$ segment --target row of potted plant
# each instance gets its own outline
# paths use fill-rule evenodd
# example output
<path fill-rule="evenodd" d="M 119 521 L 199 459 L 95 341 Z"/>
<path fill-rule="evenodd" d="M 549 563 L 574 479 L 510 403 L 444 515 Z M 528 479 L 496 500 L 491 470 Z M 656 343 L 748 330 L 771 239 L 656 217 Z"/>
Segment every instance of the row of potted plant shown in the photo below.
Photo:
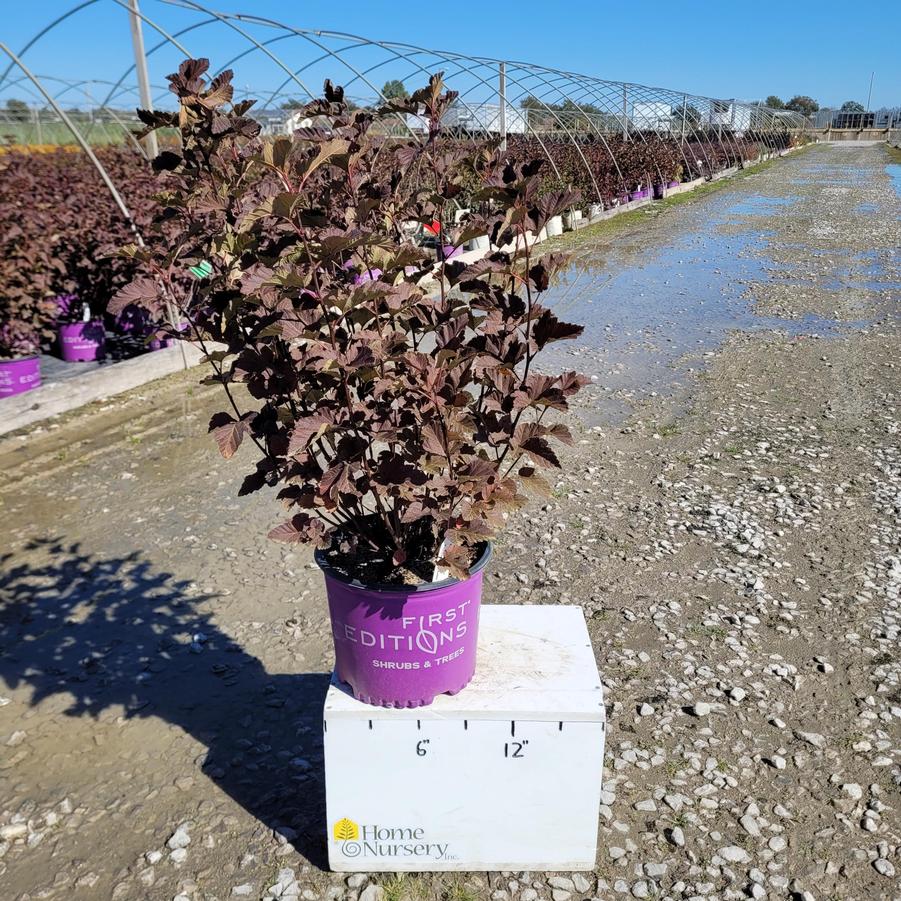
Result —
<path fill-rule="evenodd" d="M 0 157 L 0 398 L 40 386 L 40 352 L 56 351 L 66 361 L 86 361 L 103 355 L 108 328 L 117 325 L 104 317 L 108 299 L 135 274 L 134 263 L 116 252 L 134 234 L 87 156 L 70 148 L 56 148 L 49 152 L 9 151 Z M 145 228 L 152 218 L 156 185 L 151 166 L 132 148 L 97 148 L 97 155 L 122 194 L 138 228 Z"/>
<path fill-rule="evenodd" d="M 133 339 L 128 353 L 160 350 L 173 344 L 172 338 L 158 335 L 158 329 L 139 310 L 131 309 L 116 317 L 103 317 L 94 315 L 89 304 L 69 293 L 28 305 L 39 309 L 37 318 L 29 318 L 28 310 L 7 305 L 3 311 L 0 327 L 0 398 L 10 397 L 41 387 L 41 353 L 52 352 L 68 363 L 96 362 L 105 359 L 110 336 L 115 340 L 125 337 Z"/>

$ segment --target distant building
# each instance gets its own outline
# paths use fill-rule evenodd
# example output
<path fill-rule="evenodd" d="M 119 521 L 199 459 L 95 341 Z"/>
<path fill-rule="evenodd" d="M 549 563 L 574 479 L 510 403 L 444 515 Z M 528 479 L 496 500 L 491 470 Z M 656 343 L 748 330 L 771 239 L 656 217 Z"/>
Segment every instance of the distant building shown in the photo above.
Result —
<path fill-rule="evenodd" d="M 841 129 L 862 129 L 875 127 L 876 114 L 871 112 L 849 111 L 838 111 L 834 113 L 832 121 L 832 128 Z"/>
<path fill-rule="evenodd" d="M 260 123 L 262 127 L 261 132 L 262 135 L 274 135 L 286 133 L 286 122 L 290 116 L 290 111 L 282 109 L 257 109 L 253 108 L 248 115 Z"/>
<path fill-rule="evenodd" d="M 638 130 L 652 130 L 658 132 L 670 132 L 672 124 L 672 109 L 669 104 L 658 102 L 636 103 L 632 105 L 632 113 L 630 119 L 632 127 Z"/>
<path fill-rule="evenodd" d="M 714 101 L 711 110 L 709 119 L 711 125 L 725 127 L 732 131 L 743 132 L 751 129 L 753 107 L 748 105 L 739 105 L 734 102 Z"/>
<path fill-rule="evenodd" d="M 458 100 L 447 110 L 442 121 L 443 127 L 451 130 L 458 129 L 462 131 L 500 134 L 501 127 L 501 105 L 486 103 L 468 105 Z M 506 133 L 511 134 L 521 134 L 527 131 L 527 119 L 523 111 L 508 104 L 506 108 Z M 414 132 L 426 131 L 428 127 L 427 121 L 422 117 L 414 114 L 406 114 L 407 126 Z"/>

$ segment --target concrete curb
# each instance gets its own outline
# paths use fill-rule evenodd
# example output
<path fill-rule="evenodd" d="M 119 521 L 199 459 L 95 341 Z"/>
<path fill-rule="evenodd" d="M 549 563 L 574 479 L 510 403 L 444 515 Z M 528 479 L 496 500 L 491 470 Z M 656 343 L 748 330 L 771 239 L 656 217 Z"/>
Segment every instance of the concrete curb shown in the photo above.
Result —
<path fill-rule="evenodd" d="M 32 391 L 0 401 L 0 435 L 6 434 L 43 420 L 72 410 L 92 402 L 104 399 L 130 390 L 162 377 L 191 368 L 201 361 L 203 354 L 197 346 L 180 341 L 177 345 L 92 370 L 77 378 L 47 382 Z"/>

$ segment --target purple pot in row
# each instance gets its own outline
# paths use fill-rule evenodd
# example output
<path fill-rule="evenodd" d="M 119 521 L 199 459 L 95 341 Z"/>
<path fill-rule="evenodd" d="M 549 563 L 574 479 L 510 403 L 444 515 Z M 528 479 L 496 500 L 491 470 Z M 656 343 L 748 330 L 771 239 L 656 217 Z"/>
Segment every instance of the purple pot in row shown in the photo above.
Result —
<path fill-rule="evenodd" d="M 371 268 L 373 269 L 368 269 L 354 277 L 353 282 L 354 285 L 360 285 L 378 279 L 382 274 L 382 270 L 378 268 Z"/>
<path fill-rule="evenodd" d="M 0 360 L 0 398 L 11 397 L 38 388 L 41 384 L 40 361 L 39 356 L 36 355 L 14 360 Z"/>
<path fill-rule="evenodd" d="M 149 351 L 158 351 L 168 347 L 174 346 L 178 340 L 175 336 L 156 336 L 150 340 L 148 344 Z M 189 322 L 181 322 L 178 327 L 178 331 L 185 332 L 189 327 Z"/>
<path fill-rule="evenodd" d="M 58 329 L 58 340 L 61 357 L 65 362 L 91 362 L 103 358 L 105 349 L 105 331 L 101 320 L 92 320 L 87 322 L 80 322 L 60 325 Z"/>
<path fill-rule="evenodd" d="M 145 311 L 138 307 L 133 305 L 129 305 L 120 313 L 114 318 L 114 327 L 117 332 L 128 335 L 131 334 L 139 335 L 145 333 L 148 329 L 149 320 L 148 315 Z"/>

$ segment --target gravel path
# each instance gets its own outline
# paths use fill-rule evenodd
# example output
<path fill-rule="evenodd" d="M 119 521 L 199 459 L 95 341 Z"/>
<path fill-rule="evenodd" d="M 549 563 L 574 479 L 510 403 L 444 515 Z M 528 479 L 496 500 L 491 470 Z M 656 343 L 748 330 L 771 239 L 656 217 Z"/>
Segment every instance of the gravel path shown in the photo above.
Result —
<path fill-rule="evenodd" d="M 588 326 L 589 341 L 569 353 L 598 380 L 582 407 L 578 441 L 551 499 L 512 522 L 486 581 L 486 601 L 583 604 L 611 705 L 598 861 L 595 874 L 468 874 L 398 878 L 325 873 L 320 713 L 331 655 L 321 579 L 308 554 L 268 543 L 263 535 L 278 515 L 270 496 L 236 497 L 241 467 L 220 460 L 203 432 L 217 397 L 185 374 L 0 445 L 0 557 L 0 896 L 13 899 L 331 899 L 335 901 L 603 899 L 901 899 L 901 651 L 901 366 L 898 315 L 901 292 L 901 200 L 892 189 L 882 148 L 817 146 L 602 242 L 582 232 L 575 243 L 580 260 L 555 299 Z"/>

